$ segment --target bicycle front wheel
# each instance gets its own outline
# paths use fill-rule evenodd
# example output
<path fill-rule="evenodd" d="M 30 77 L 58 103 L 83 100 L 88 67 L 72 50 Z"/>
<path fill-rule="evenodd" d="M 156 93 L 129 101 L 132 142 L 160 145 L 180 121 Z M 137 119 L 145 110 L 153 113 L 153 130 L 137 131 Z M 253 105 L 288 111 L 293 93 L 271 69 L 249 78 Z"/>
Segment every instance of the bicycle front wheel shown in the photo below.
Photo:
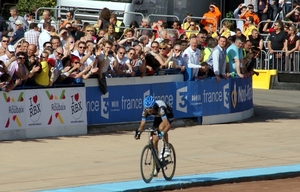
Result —
<path fill-rule="evenodd" d="M 173 177 L 175 173 L 176 165 L 176 156 L 175 151 L 173 145 L 169 143 L 170 155 L 162 158 L 162 172 L 165 179 L 165 180 L 169 181 L 172 180 Z"/>
<path fill-rule="evenodd" d="M 147 183 L 149 183 L 152 179 L 154 175 L 154 171 L 156 163 L 155 164 L 154 158 L 152 153 L 152 149 L 151 145 L 147 145 L 143 148 L 140 161 L 140 168 L 142 179 Z"/>

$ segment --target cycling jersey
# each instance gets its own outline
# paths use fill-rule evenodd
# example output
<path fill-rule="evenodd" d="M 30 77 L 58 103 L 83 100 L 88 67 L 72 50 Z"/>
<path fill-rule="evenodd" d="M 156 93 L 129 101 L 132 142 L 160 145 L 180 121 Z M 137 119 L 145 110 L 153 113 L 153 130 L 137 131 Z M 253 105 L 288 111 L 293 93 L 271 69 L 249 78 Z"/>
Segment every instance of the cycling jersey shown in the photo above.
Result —
<path fill-rule="evenodd" d="M 164 102 L 165 101 L 160 100 L 156 100 L 155 102 L 154 109 L 152 114 L 149 113 L 147 109 L 144 109 L 142 115 L 142 120 L 146 120 L 147 117 L 150 116 L 160 117 L 162 119 L 168 118 L 169 121 L 172 121 L 174 117 L 172 109 L 172 107 Z"/>

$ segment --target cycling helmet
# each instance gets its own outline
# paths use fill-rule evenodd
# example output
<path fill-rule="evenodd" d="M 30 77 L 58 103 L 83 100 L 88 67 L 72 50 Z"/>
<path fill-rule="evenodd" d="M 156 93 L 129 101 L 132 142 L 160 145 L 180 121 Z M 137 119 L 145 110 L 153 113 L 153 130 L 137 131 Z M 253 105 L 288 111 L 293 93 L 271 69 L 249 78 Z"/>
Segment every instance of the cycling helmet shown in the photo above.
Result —
<path fill-rule="evenodd" d="M 153 96 L 149 95 L 145 97 L 143 102 L 144 108 L 152 108 L 155 104 L 155 98 L 154 100 Z"/>

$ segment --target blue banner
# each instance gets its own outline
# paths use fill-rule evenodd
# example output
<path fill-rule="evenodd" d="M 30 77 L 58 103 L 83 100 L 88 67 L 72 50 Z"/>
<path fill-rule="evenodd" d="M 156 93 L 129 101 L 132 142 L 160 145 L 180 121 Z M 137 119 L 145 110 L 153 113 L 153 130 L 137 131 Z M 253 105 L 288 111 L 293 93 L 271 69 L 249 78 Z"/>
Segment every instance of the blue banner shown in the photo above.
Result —
<path fill-rule="evenodd" d="M 175 118 L 197 117 L 231 113 L 243 111 L 252 108 L 252 83 L 251 78 L 244 79 L 235 78 L 222 81 L 216 83 L 216 79 L 211 79 L 199 81 L 192 81 L 174 82 L 162 83 L 115 86 L 109 86 L 108 91 L 105 95 L 101 94 L 98 87 L 86 87 L 87 113 L 88 124 L 90 125 L 94 124 L 131 122 L 140 120 L 143 108 L 143 98 L 147 95 L 152 95 L 156 99 L 160 99 L 171 105 L 173 108 Z"/>

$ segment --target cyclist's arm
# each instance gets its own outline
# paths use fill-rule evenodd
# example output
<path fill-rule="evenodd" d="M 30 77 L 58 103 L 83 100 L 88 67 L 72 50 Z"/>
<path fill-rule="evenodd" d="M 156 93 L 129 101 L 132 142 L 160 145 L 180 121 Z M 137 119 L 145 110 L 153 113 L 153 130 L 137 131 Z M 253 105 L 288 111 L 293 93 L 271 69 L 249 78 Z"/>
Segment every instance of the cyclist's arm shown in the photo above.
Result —
<path fill-rule="evenodd" d="M 142 119 L 140 125 L 138 129 L 138 131 L 142 132 L 144 129 L 146 122 L 144 119 Z"/>

